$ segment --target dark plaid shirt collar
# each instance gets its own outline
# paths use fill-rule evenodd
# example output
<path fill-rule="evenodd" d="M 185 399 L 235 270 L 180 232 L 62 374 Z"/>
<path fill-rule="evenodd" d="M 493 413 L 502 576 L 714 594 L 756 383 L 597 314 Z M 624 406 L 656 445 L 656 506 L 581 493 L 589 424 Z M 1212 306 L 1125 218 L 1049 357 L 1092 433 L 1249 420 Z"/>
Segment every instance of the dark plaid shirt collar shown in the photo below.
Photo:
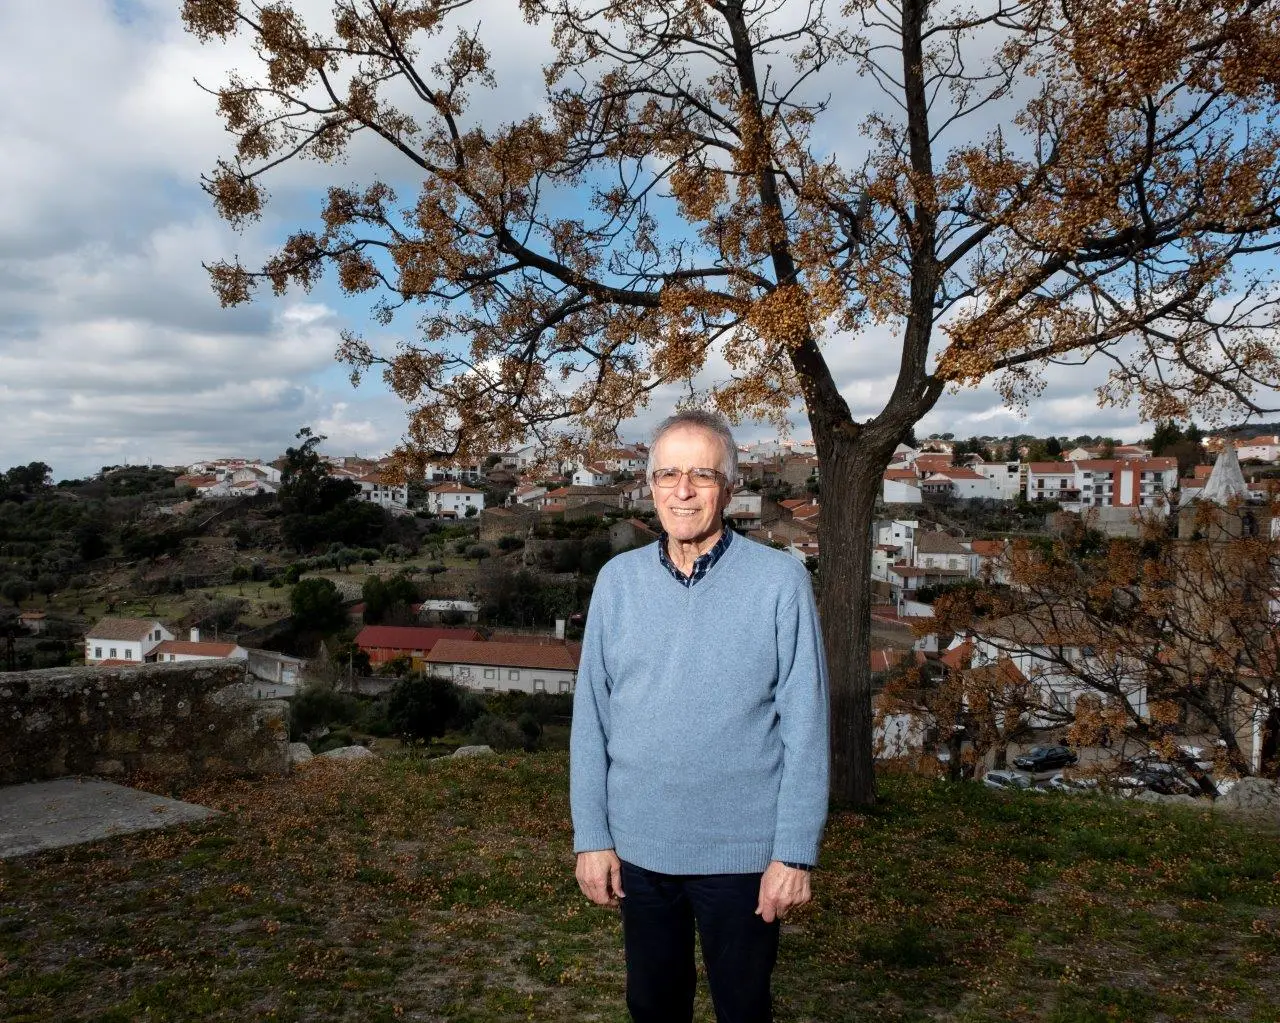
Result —
<path fill-rule="evenodd" d="M 675 579 L 686 587 L 690 587 L 702 579 L 728 548 L 734 532 L 726 523 L 722 528 L 721 536 L 714 546 L 695 560 L 690 575 L 686 577 L 674 564 L 670 559 L 667 552 L 667 534 L 662 532 L 659 538 L 658 549 L 660 562 Z"/>

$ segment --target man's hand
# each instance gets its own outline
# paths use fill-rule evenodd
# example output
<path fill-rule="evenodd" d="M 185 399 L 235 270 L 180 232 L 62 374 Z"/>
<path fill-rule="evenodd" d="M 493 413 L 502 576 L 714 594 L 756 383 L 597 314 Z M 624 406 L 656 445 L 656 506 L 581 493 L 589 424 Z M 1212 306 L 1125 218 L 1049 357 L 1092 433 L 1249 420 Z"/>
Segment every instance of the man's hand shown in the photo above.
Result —
<path fill-rule="evenodd" d="M 613 849 L 583 852 L 577 854 L 575 875 L 580 888 L 587 898 L 597 905 L 617 907 L 624 894 L 621 882 L 621 862 Z"/>
<path fill-rule="evenodd" d="M 783 919 L 792 908 L 802 905 L 810 901 L 810 871 L 789 867 L 778 861 L 772 861 L 762 876 L 758 905 L 755 911 L 767 923 Z"/>

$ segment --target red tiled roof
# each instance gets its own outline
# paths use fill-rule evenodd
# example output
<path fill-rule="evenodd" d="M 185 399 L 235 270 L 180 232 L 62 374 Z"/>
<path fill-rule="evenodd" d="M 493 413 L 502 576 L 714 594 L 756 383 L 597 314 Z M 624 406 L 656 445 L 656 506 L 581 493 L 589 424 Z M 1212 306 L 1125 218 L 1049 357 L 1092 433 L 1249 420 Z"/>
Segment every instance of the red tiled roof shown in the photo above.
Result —
<path fill-rule="evenodd" d="M 1002 685 L 1019 685 L 1027 682 L 1026 676 L 1021 672 L 1010 657 L 1000 657 L 993 663 L 969 670 L 969 678 L 978 682 L 987 681 Z"/>
<path fill-rule="evenodd" d="M 883 649 L 874 649 L 870 651 L 870 669 L 873 673 L 886 671 L 900 664 L 908 658 L 916 667 L 922 665 L 925 660 L 924 655 L 919 651 L 888 648 Z"/>
<path fill-rule="evenodd" d="M 435 493 L 439 494 L 450 493 L 461 493 L 478 494 L 483 492 L 480 490 L 466 486 L 458 482 L 451 481 L 440 483 L 428 489 L 428 493 Z"/>
<path fill-rule="evenodd" d="M 973 553 L 984 557 L 996 557 L 1002 555 L 1005 549 L 1005 542 L 997 540 L 973 540 L 971 543 L 971 549 Z"/>
<path fill-rule="evenodd" d="M 886 469 L 882 477 L 887 480 L 898 481 L 910 481 L 914 482 L 918 479 L 918 475 L 916 471 L 912 469 Z"/>
<path fill-rule="evenodd" d="M 171 640 L 164 640 L 154 648 L 153 653 L 158 654 L 179 654 L 192 655 L 213 658 L 226 658 L 231 656 L 237 648 L 237 644 L 233 643 Z"/>
<path fill-rule="evenodd" d="M 1072 475 L 1075 467 L 1069 462 L 1057 462 L 1047 461 L 1045 462 L 1028 462 L 1028 469 L 1030 473 L 1045 474 Z"/>
<path fill-rule="evenodd" d="M 473 629 L 442 627 L 434 628 L 428 627 L 367 625 L 355 638 L 356 645 L 362 649 L 376 648 L 431 651 L 440 640 L 465 641 L 481 640 L 481 635 Z"/>
<path fill-rule="evenodd" d="M 444 639 L 436 643 L 425 659 L 434 664 L 450 663 L 502 667 L 523 667 L 553 670 L 576 671 L 578 667 L 578 652 L 568 645 L 525 642 L 493 642 Z"/>
<path fill-rule="evenodd" d="M 915 460 L 916 466 L 922 471 L 931 472 L 949 469 L 953 463 L 952 454 L 925 453 L 917 456 Z"/>
<path fill-rule="evenodd" d="M 971 658 L 974 647 L 973 641 L 967 639 L 959 645 L 943 653 L 939 659 L 944 666 L 953 670 L 960 671 L 967 667 Z"/>

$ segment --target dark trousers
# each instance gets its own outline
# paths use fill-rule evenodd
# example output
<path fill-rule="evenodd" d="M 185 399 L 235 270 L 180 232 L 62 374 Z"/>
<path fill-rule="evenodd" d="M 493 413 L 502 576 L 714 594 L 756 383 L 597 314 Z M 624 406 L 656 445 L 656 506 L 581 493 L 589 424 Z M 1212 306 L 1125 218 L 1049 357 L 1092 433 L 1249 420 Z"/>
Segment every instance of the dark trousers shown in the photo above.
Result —
<path fill-rule="evenodd" d="M 718 1023 L 772 1023 L 770 978 L 778 953 L 779 923 L 766 924 L 756 913 L 761 874 L 673 875 L 651 872 L 623 860 L 621 904 L 627 972 L 627 1005 L 635 1023 L 688 1023 L 692 1018 L 696 982 L 695 925 L 699 937 Z"/>

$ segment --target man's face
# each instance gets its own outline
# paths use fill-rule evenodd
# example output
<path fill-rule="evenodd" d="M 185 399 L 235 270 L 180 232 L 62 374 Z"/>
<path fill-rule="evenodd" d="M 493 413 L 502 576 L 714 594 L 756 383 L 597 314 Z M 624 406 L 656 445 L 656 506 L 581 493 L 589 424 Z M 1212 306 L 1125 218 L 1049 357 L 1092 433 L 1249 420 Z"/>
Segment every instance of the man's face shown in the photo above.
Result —
<path fill-rule="evenodd" d="M 676 486 L 668 489 L 652 486 L 652 492 L 658 517 L 664 529 L 673 540 L 685 543 L 694 543 L 713 537 L 721 527 L 722 514 L 730 499 L 729 485 L 706 488 L 695 488 L 686 474 L 681 476 Z M 673 467 L 678 469 L 711 468 L 723 472 L 725 459 L 721 443 L 717 436 L 697 427 L 679 427 L 665 433 L 654 448 L 653 469 Z"/>

